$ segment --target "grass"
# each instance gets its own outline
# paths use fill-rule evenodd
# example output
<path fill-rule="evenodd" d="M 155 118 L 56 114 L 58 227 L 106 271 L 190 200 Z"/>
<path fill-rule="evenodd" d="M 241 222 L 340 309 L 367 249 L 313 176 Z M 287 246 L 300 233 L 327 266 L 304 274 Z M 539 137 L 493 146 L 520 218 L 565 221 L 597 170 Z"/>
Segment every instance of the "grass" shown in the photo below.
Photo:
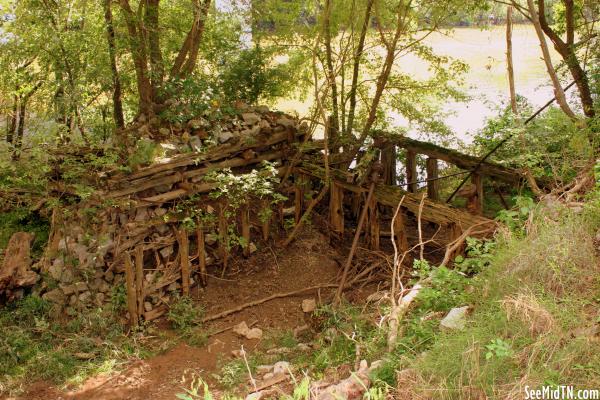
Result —
<path fill-rule="evenodd" d="M 490 266 L 473 280 L 473 290 L 466 300 L 475 308 L 465 331 L 436 334 L 430 347 L 423 356 L 404 359 L 393 364 L 396 369 L 411 368 L 413 373 L 405 384 L 409 383 L 414 398 L 465 399 L 479 398 L 484 395 L 492 399 L 522 398 L 525 385 L 535 388 L 544 385 L 568 384 L 580 388 L 600 388 L 600 340 L 588 333 L 600 319 L 598 311 L 600 287 L 600 266 L 593 238 L 600 227 L 600 208 L 597 200 L 590 201 L 582 214 L 575 214 L 563 209 L 559 218 L 552 218 L 544 209 L 538 213 L 525 238 L 508 237 L 501 239 Z"/>
<path fill-rule="evenodd" d="M 49 316 L 51 305 L 39 297 L 31 295 L 0 310 L 0 393 L 13 395 L 21 393 L 26 386 L 32 382 L 42 380 L 61 386 L 77 385 L 83 383 L 88 377 L 118 369 L 125 362 L 130 358 L 147 356 L 151 354 L 134 335 L 126 336 L 121 323 L 115 319 L 115 313 L 111 310 L 96 309 L 85 314 L 81 314 L 66 323 L 53 321 Z"/>

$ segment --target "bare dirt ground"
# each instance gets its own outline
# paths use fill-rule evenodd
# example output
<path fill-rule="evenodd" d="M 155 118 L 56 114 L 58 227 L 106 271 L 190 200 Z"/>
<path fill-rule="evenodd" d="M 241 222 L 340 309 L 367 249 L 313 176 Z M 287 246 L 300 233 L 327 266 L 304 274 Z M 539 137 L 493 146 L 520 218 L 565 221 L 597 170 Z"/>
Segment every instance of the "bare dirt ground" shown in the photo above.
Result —
<path fill-rule="evenodd" d="M 261 344 L 261 340 L 248 340 L 240 338 L 230 330 L 209 337 L 208 344 L 200 348 L 181 343 L 161 354 L 144 360 L 133 360 L 121 372 L 93 377 L 79 387 L 70 390 L 57 388 L 44 382 L 34 383 L 20 399 L 36 400 L 49 399 L 80 400 L 154 399 L 159 400 L 174 400 L 177 394 L 183 392 L 184 380 L 193 374 L 211 382 L 211 374 L 217 372 L 219 361 L 233 358 L 232 351 L 240 349 L 242 345 L 249 354 Z M 248 259 L 232 260 L 226 281 L 213 277 L 206 288 L 196 290 L 192 295 L 204 307 L 207 317 L 251 301 L 261 299 L 273 294 L 287 292 L 334 282 L 340 270 L 340 257 L 328 244 L 328 239 L 314 230 L 307 230 L 296 242 L 283 251 L 264 247 Z M 266 336 L 271 332 L 293 329 L 304 324 L 304 315 L 301 309 L 302 298 L 330 297 L 332 291 L 324 289 L 319 293 L 315 292 L 273 300 L 247 309 L 206 325 L 207 331 L 214 332 L 231 327 L 243 321 L 263 330 Z"/>

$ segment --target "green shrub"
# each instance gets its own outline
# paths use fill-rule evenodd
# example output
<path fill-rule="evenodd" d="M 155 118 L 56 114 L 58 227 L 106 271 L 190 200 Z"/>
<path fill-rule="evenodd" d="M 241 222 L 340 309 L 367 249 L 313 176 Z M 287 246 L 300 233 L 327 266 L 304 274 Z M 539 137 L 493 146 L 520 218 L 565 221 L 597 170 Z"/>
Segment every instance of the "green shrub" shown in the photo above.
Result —
<path fill-rule="evenodd" d="M 187 296 L 183 296 L 177 298 L 170 306 L 167 316 L 168 321 L 170 322 L 174 329 L 184 332 L 188 331 L 200 324 L 204 312 L 202 308 L 194 304 L 192 299 Z"/>

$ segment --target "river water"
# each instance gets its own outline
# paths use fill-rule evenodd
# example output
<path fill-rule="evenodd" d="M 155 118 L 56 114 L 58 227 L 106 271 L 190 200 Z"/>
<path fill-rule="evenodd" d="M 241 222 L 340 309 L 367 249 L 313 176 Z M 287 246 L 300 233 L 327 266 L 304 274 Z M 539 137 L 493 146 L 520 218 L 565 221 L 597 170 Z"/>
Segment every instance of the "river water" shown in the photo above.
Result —
<path fill-rule="evenodd" d="M 468 64 L 469 70 L 465 76 L 465 84 L 461 87 L 471 98 L 465 102 L 447 102 L 443 109 L 451 114 L 445 118 L 445 122 L 454 132 L 456 137 L 467 143 L 472 140 L 472 135 L 483 127 L 487 118 L 497 115 L 499 106 L 508 102 L 509 96 L 506 63 L 506 42 L 504 26 L 494 26 L 487 29 L 471 28 L 456 28 L 447 32 L 432 34 L 426 41 L 437 54 L 444 55 L 459 59 Z M 535 107 L 541 106 L 553 97 L 553 91 L 542 59 L 538 40 L 532 25 L 515 25 L 513 31 L 513 56 L 516 88 L 517 94 L 526 98 Z M 414 76 L 424 78 L 427 70 L 427 64 L 415 56 L 405 56 L 399 60 L 396 67 Z M 301 102 L 294 99 L 286 99 L 277 103 L 277 109 L 288 112 L 296 112 L 302 116 L 309 112 L 311 99 Z M 409 128 L 409 136 L 418 137 L 420 133 L 410 127 L 407 120 L 400 115 L 392 115 L 393 125 Z M 557 55 L 553 53 L 555 66 L 559 60 Z"/>

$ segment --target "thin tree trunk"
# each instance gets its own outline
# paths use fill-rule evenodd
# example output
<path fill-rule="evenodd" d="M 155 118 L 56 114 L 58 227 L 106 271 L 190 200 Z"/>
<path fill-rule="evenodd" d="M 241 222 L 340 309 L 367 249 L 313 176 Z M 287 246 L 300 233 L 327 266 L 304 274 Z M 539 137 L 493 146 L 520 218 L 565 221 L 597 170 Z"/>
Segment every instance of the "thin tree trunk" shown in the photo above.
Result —
<path fill-rule="evenodd" d="M 158 88 L 162 85 L 164 74 L 164 66 L 160 46 L 159 13 L 159 0 L 145 0 L 145 35 L 147 39 L 150 59 L 151 74 L 152 86 L 155 91 Z M 156 99 L 157 93 L 153 93 L 153 99 Z"/>
<path fill-rule="evenodd" d="M 528 5 L 534 27 L 540 43 L 540 46 L 547 71 L 551 79 L 554 88 L 554 92 L 556 100 L 563 112 L 573 120 L 577 119 L 577 117 L 568 105 L 565 94 L 552 63 L 551 57 L 540 22 L 539 16 L 535 6 L 533 0 L 527 0 Z"/>
<path fill-rule="evenodd" d="M 14 139 L 14 135 L 16 131 L 18 116 L 18 111 L 19 97 L 15 94 L 13 98 L 13 106 L 11 115 L 10 120 L 10 124 L 7 129 L 6 138 L 6 143 L 12 144 Z"/>
<path fill-rule="evenodd" d="M 566 31 L 567 42 L 564 42 L 559 36 L 548 24 L 545 14 L 545 4 L 544 0 L 538 0 L 538 7 L 539 11 L 538 16 L 541 29 L 551 40 L 555 49 L 560 55 L 565 62 L 577 86 L 584 113 L 587 117 L 591 118 L 595 116 L 594 106 L 587 76 L 580 64 L 575 52 L 574 35 L 574 5 L 573 0 L 564 0 L 565 9 Z"/>
<path fill-rule="evenodd" d="M 348 160 L 345 165 L 347 168 L 358 153 L 361 147 L 371 130 L 376 120 L 378 107 L 392 70 L 396 54 L 396 49 L 398 42 L 405 27 L 403 19 L 403 13 L 398 10 L 398 17 L 393 39 L 389 44 L 386 44 L 386 55 L 380 75 L 378 76 L 376 90 L 370 106 L 368 116 L 362 131 L 361 135 L 356 144 L 349 152 Z M 410 7 L 410 1 L 406 6 L 406 8 Z"/>
<path fill-rule="evenodd" d="M 507 54 L 507 68 L 510 98 L 512 112 L 516 115 L 518 114 L 516 93 L 515 88 L 514 76 L 513 61 L 512 38 L 512 25 L 513 23 L 512 18 L 513 10 L 512 6 L 508 6 L 507 9 L 506 34 Z"/>
<path fill-rule="evenodd" d="M 174 62 L 170 72 L 171 78 L 184 78 L 194 70 L 196 63 L 200 45 L 204 30 L 206 18 L 210 8 L 211 0 L 204 0 L 201 5 L 199 0 L 193 0 L 194 14 L 194 21 Z"/>
<path fill-rule="evenodd" d="M 14 139 L 14 148 L 13 159 L 17 160 L 20 156 L 20 151 L 22 147 L 22 143 L 24 134 L 26 111 L 27 104 L 32 95 L 42 86 L 42 82 L 38 82 L 28 93 L 21 97 L 19 104 L 18 119 L 18 125 L 15 138 Z"/>
<path fill-rule="evenodd" d="M 364 45 L 366 36 L 369 26 L 373 4 L 374 4 L 374 0 L 368 0 L 362 27 L 360 33 L 359 42 L 354 57 L 353 73 L 349 95 L 349 102 L 348 119 L 347 119 L 345 136 L 349 137 L 352 133 L 353 129 L 356 106 L 357 101 L 356 101 L 358 81 L 358 76 L 360 67 L 360 63 L 364 49 Z"/>
<path fill-rule="evenodd" d="M 106 26 L 109 55 L 113 81 L 113 92 L 112 96 L 113 100 L 113 115 L 116 127 L 120 130 L 125 127 L 121 90 L 121 85 L 119 73 L 116 61 L 116 53 L 115 34 L 111 6 L 112 0 L 104 0 L 105 14 L 104 14 Z"/>
<path fill-rule="evenodd" d="M 334 73 L 331 42 L 331 18 L 332 0 L 326 0 L 323 25 L 324 23 L 324 37 L 326 52 L 327 74 L 328 83 L 331 89 L 332 115 L 329 128 L 330 128 L 330 140 L 334 143 L 338 141 L 339 125 L 338 97 L 338 93 L 335 74 Z"/>
<path fill-rule="evenodd" d="M 129 36 L 129 42 L 136 73 L 136 78 L 139 100 L 139 113 L 147 115 L 152 114 L 152 94 L 153 92 L 149 75 L 146 51 L 142 34 L 136 21 L 136 16 L 131 8 L 128 0 L 120 0 L 120 4 L 124 14 Z"/>

